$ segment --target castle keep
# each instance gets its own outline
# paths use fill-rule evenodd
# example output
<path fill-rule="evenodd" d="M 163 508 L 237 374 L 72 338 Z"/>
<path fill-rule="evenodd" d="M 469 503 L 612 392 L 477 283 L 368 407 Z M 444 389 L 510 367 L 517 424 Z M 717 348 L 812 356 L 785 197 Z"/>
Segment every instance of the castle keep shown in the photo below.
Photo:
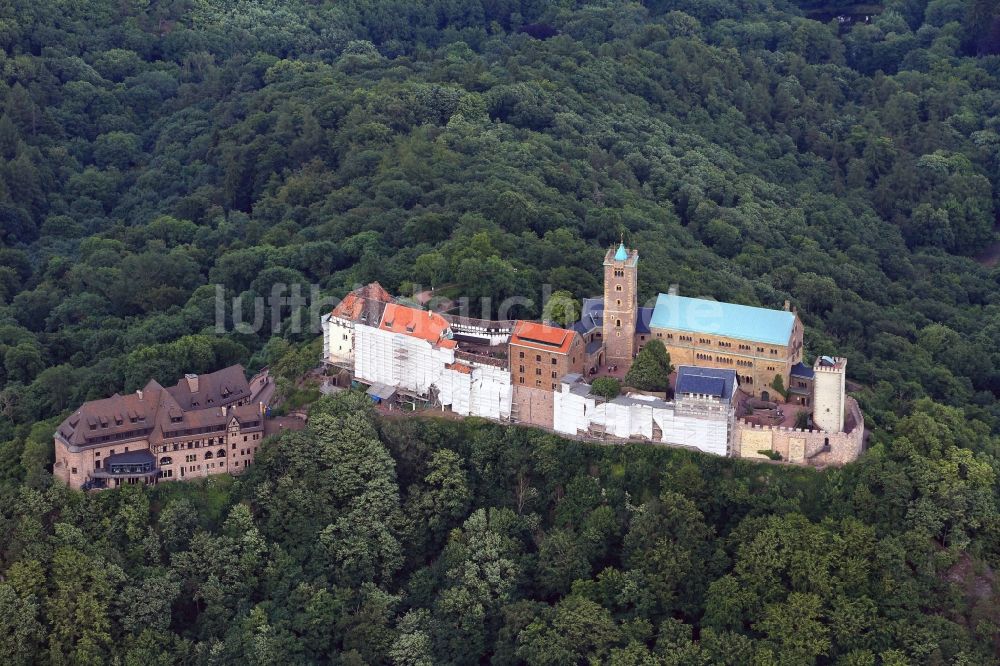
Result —
<path fill-rule="evenodd" d="M 604 314 L 602 330 L 606 363 L 614 365 L 629 365 L 635 354 L 636 348 L 635 334 L 638 309 L 637 276 L 638 252 L 634 250 L 628 252 L 622 243 L 617 249 L 609 249 L 604 260 Z"/>
<path fill-rule="evenodd" d="M 846 359 L 821 357 L 811 366 L 804 364 L 803 327 L 796 313 L 788 307 L 776 310 L 661 293 L 652 307 L 639 307 L 637 284 L 639 253 L 621 244 L 604 255 L 604 297 L 584 299 L 580 320 L 566 328 L 538 322 L 481 320 L 422 310 L 399 302 L 376 283 L 355 290 L 323 320 L 325 362 L 364 387 L 375 402 L 389 405 L 432 406 L 462 415 L 537 426 L 571 436 L 644 440 L 690 447 L 716 454 L 758 458 L 773 457 L 804 464 L 838 464 L 855 459 L 863 448 L 864 424 L 856 402 L 846 395 Z M 663 343 L 677 369 L 672 397 L 634 392 L 609 400 L 591 394 L 589 381 L 599 375 L 623 376 L 642 347 L 655 338 Z"/>

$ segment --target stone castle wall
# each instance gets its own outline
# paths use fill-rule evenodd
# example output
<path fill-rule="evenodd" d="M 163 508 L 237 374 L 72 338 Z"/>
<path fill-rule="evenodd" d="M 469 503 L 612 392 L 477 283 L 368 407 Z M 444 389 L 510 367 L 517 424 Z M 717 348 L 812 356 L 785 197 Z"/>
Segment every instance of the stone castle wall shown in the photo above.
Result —
<path fill-rule="evenodd" d="M 514 384 L 512 394 L 513 405 L 511 418 L 517 423 L 525 425 L 531 425 L 549 429 L 553 429 L 554 407 L 554 391 Z"/>
<path fill-rule="evenodd" d="M 765 459 L 769 457 L 759 451 L 771 451 L 779 453 L 784 461 L 815 466 L 842 465 L 857 459 L 862 451 L 864 439 L 864 422 L 859 406 L 853 398 L 847 397 L 846 402 L 853 430 L 847 432 L 833 433 L 820 430 L 807 430 L 774 426 L 759 426 L 738 419 L 733 434 L 733 453 L 739 457 L 755 459 Z"/>

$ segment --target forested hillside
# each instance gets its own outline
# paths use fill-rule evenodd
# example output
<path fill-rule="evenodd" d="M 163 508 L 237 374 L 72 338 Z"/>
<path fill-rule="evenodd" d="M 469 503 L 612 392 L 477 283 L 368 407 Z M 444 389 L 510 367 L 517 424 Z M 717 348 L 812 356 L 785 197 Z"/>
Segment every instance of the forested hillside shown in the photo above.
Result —
<path fill-rule="evenodd" d="M 660 447 L 585 445 L 529 429 L 504 427 L 479 421 L 376 420 L 364 394 L 348 394 L 316 404 L 307 430 L 265 444 L 251 469 L 234 483 L 229 477 L 84 494 L 56 485 L 44 491 L 25 488 L 0 503 L 4 579 L 0 584 L 1 663 L 124 664 L 536 664 L 892 664 L 995 664 L 1000 619 L 995 577 L 1000 541 L 993 460 L 973 453 L 989 436 L 964 422 L 960 411 L 923 402 L 898 423 L 898 436 L 846 470 L 813 470 L 746 462 Z"/>
<path fill-rule="evenodd" d="M 1000 429 L 1000 298 L 996 226 L 1000 192 L 1000 15 L 992 0 L 898 0 L 864 5 L 760 0 L 650 0 L 644 3 L 525 0 L 221 0 L 9 1 L 0 3 L 0 551 L 0 629 L 7 635 L 2 663 L 215 662 L 573 663 L 579 661 L 710 663 L 990 663 L 1000 623 L 994 569 L 1000 565 L 996 436 Z M 622 234 L 641 252 L 641 301 L 676 283 L 683 294 L 778 307 L 788 298 L 802 313 L 809 354 L 843 354 L 874 435 L 873 450 L 849 469 L 820 474 L 639 448 L 600 449 L 482 424 L 384 423 L 327 403 L 309 430 L 265 447 L 258 467 L 234 485 L 177 485 L 85 496 L 52 486 L 49 471 L 53 425 L 80 401 L 238 362 L 291 379 L 316 363 L 314 332 L 215 333 L 217 284 L 249 306 L 276 284 L 316 284 L 333 297 L 374 279 L 398 294 L 433 284 L 456 296 L 533 296 L 519 315 L 538 316 L 543 283 L 581 297 L 599 292 L 602 252 Z M 851 22 L 810 20 L 845 12 Z"/>

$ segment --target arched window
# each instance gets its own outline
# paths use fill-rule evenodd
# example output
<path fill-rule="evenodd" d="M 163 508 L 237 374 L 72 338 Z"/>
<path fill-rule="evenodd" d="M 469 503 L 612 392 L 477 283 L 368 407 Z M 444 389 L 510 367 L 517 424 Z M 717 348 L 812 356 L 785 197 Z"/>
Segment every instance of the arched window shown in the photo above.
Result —
<path fill-rule="evenodd" d="M 205 453 L 204 459 L 206 460 L 210 460 L 214 457 L 212 452 L 210 451 L 209 451 Z"/>
<path fill-rule="evenodd" d="M 161 457 L 159 461 L 160 466 L 169 465 L 173 462 L 171 457 Z"/>
<path fill-rule="evenodd" d="M 217 453 L 217 457 L 221 458 L 226 456 L 226 451 L 224 448 L 220 448 Z"/>
<path fill-rule="evenodd" d="M 616 285 L 615 290 L 619 292 L 623 291 L 623 286 L 619 284 L 620 285 Z"/>

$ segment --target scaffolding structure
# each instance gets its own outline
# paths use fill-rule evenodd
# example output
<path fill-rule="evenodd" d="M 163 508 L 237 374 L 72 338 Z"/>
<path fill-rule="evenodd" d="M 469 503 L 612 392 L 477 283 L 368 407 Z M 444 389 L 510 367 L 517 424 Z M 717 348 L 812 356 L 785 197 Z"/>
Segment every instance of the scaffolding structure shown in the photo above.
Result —
<path fill-rule="evenodd" d="M 510 372 L 494 363 L 456 362 L 455 349 L 437 346 L 418 337 L 357 324 L 355 330 L 355 375 L 360 381 L 383 384 L 396 388 L 402 394 L 408 394 L 430 402 L 435 395 L 437 404 L 458 414 L 480 416 L 497 420 L 510 418 L 511 402 Z"/>
<path fill-rule="evenodd" d="M 691 410 L 681 404 L 643 396 L 624 396 L 606 402 L 590 394 L 586 384 L 563 384 L 554 397 L 554 430 L 569 435 L 583 435 L 597 439 L 639 439 L 688 447 L 724 456 L 730 452 L 730 440 L 733 421 L 731 408 L 724 404 L 717 405 L 717 409 Z"/>

